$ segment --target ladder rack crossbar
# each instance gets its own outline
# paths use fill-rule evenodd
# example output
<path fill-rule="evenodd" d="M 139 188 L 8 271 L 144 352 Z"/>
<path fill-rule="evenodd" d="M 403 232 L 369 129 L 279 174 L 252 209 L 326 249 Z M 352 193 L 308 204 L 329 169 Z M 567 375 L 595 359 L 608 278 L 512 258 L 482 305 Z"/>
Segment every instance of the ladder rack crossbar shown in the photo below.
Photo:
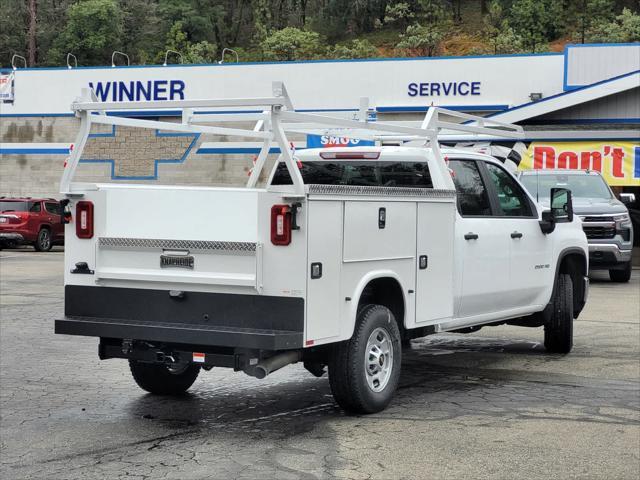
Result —
<path fill-rule="evenodd" d="M 82 111 L 128 110 L 155 109 L 161 110 L 172 109 L 197 108 L 234 107 L 286 106 L 283 97 L 258 97 L 254 98 L 209 99 L 179 100 L 155 101 L 100 102 L 76 101 L 71 104 L 71 110 L 75 112 Z"/>
<path fill-rule="evenodd" d="M 145 128 L 187 133 L 200 133 L 241 137 L 265 139 L 272 139 L 274 135 L 269 131 L 257 131 L 244 129 L 223 127 L 198 125 L 139 119 L 135 119 L 124 117 L 107 116 L 101 115 L 93 115 L 92 122 L 93 123 L 131 127 Z"/>

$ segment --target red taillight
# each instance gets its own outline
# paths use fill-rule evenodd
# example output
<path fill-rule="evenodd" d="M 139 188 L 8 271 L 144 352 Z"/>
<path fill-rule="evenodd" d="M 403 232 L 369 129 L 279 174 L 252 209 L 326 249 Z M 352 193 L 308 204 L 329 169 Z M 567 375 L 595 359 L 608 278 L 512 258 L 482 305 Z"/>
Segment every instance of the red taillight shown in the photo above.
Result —
<path fill-rule="evenodd" d="M 320 157 L 323 159 L 369 159 L 374 160 L 379 158 L 380 152 L 371 151 L 369 152 L 340 152 L 330 151 L 328 152 L 320 152 Z"/>
<path fill-rule="evenodd" d="M 93 203 L 89 201 L 79 201 L 76 206 L 76 233 L 78 238 L 89 239 L 93 237 L 94 229 Z"/>
<path fill-rule="evenodd" d="M 292 215 L 290 205 L 273 205 L 271 209 L 271 242 L 275 245 L 285 246 L 291 244 L 292 220 Z"/>

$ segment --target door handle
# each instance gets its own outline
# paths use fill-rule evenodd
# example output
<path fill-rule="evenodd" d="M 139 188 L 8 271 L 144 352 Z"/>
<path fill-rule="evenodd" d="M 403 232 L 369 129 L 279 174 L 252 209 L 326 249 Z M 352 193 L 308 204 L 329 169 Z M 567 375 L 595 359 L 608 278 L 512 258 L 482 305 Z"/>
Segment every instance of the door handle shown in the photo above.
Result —
<path fill-rule="evenodd" d="M 515 231 L 510 234 L 512 239 L 521 238 L 523 237 L 523 234 L 519 232 Z"/>
<path fill-rule="evenodd" d="M 479 238 L 478 234 L 477 234 L 470 232 L 464 235 L 465 240 L 475 240 Z"/>

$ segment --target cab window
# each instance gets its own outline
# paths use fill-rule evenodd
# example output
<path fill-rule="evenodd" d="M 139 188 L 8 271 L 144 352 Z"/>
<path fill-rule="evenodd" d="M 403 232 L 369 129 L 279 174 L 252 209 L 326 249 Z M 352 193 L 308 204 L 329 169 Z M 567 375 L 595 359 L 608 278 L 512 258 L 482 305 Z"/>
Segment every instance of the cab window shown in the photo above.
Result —
<path fill-rule="evenodd" d="M 433 188 L 427 162 L 363 161 L 342 161 L 338 162 L 320 161 L 305 161 L 299 163 L 299 168 L 305 184 L 339 185 L 370 186 L 406 187 L 419 188 Z M 273 185 L 291 185 L 292 181 L 285 164 L 281 162 L 278 166 L 271 183 Z"/>
<path fill-rule="evenodd" d="M 485 163 L 490 178 L 495 188 L 499 204 L 501 211 L 500 215 L 510 217 L 528 217 L 532 216 L 531 204 L 523 189 L 518 184 L 502 167 L 491 163 Z"/>
<path fill-rule="evenodd" d="M 472 160 L 450 160 L 448 164 L 457 194 L 457 204 L 459 213 L 463 216 L 490 216 L 492 213 L 488 195 L 486 189 L 476 162 Z"/>

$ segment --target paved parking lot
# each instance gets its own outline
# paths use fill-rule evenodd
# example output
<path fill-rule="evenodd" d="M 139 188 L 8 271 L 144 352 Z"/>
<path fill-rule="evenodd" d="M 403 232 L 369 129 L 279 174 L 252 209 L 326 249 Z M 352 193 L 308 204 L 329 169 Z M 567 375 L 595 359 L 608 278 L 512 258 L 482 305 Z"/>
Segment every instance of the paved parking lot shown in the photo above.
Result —
<path fill-rule="evenodd" d="M 5 479 L 158 479 L 248 479 L 325 478 L 366 479 L 551 478 L 638 479 L 640 470 L 640 271 L 635 270 L 630 284 L 612 285 L 601 273 L 593 279 L 590 302 L 575 327 L 575 349 L 569 356 L 547 355 L 540 344 L 543 330 L 512 327 L 486 328 L 474 335 L 437 335 L 413 342 L 411 350 L 404 353 L 401 386 L 390 409 L 373 416 L 345 416 L 333 403 L 326 377 L 317 379 L 298 366 L 288 367 L 261 381 L 222 369 L 202 373 L 188 395 L 178 399 L 152 397 L 135 387 L 124 360 L 98 361 L 96 339 L 53 335 L 53 319 L 63 314 L 62 252 L 0 251 L 1 303 L 0 336 L 0 478 Z"/>

